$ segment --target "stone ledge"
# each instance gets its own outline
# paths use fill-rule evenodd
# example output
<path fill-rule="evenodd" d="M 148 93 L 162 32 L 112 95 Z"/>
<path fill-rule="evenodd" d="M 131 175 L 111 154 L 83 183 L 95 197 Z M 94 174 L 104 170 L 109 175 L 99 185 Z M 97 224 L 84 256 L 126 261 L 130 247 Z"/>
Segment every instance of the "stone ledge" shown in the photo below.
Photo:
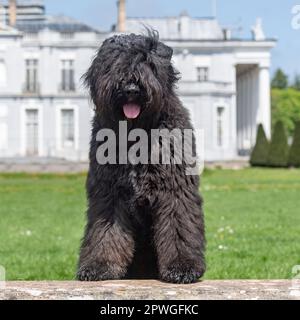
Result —
<path fill-rule="evenodd" d="M 196 300 L 227 300 L 270 299 L 274 300 L 293 299 L 300 299 L 300 283 L 296 284 L 290 280 L 209 280 L 190 285 L 180 285 L 168 284 L 153 280 L 124 280 L 120 281 L 88 282 L 65 281 L 21 282 L 6 282 L 5 288 L 0 289 L 0 299 L 8 300 L 10 299 L 43 300 L 133 300 L 139 299 L 154 300 L 164 299 L 169 300 L 183 300 L 187 299 Z"/>

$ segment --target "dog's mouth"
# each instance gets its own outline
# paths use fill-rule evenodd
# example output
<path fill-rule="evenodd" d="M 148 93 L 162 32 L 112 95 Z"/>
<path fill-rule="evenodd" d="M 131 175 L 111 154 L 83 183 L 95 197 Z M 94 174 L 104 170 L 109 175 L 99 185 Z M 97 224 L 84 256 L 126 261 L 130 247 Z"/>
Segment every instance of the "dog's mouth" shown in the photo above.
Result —
<path fill-rule="evenodd" d="M 137 104 L 133 103 L 128 103 L 123 105 L 123 112 L 126 118 L 129 119 L 135 119 L 140 115 L 141 111 L 141 106 Z"/>

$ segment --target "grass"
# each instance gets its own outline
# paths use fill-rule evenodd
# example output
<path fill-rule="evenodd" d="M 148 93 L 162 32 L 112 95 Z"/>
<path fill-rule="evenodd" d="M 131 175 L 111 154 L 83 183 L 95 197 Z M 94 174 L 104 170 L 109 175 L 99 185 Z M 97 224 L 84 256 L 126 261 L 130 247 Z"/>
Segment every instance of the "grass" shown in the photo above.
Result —
<path fill-rule="evenodd" d="M 240 171 L 215 171 L 207 173 L 204 177 L 202 187 L 205 199 L 205 205 L 208 246 L 207 251 L 208 271 L 205 278 L 228 279 L 236 278 L 243 279 L 250 279 L 292 278 L 292 266 L 300 264 L 300 171 L 296 170 L 264 169 L 248 169 Z"/>
<path fill-rule="evenodd" d="M 205 207 L 207 238 L 207 260 L 208 268 L 205 279 L 242 279 L 292 278 L 292 266 L 300 264 L 300 170 L 289 170 L 247 169 L 238 171 L 226 170 L 205 171 L 202 180 L 202 191 L 205 201 Z M 18 174 L 0 174 L 0 264 L 6 268 L 7 278 L 11 280 L 52 280 L 73 279 L 76 265 L 80 240 L 84 229 L 86 203 L 84 189 L 85 175 L 40 175 Z"/>
<path fill-rule="evenodd" d="M 85 177 L 78 175 L 71 176 L 10 174 L 0 176 L 0 265 L 5 266 L 8 279 L 29 280 L 62 279 L 73 279 L 79 244 L 83 232 L 85 204 L 84 183 Z"/>

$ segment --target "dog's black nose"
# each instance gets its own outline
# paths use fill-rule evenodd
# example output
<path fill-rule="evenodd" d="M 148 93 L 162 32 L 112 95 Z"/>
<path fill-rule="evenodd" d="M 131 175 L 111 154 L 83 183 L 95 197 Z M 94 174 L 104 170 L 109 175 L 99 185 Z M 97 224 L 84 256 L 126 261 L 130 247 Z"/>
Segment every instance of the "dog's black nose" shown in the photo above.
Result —
<path fill-rule="evenodd" d="M 138 86 L 134 84 L 130 84 L 125 87 L 125 91 L 127 95 L 138 95 L 140 93 L 140 89 L 139 86 Z"/>

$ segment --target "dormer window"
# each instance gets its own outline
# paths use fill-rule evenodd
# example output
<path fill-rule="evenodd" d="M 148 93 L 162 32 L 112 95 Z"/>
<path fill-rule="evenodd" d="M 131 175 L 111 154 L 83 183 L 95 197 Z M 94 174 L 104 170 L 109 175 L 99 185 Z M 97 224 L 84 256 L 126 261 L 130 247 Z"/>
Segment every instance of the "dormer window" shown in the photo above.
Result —
<path fill-rule="evenodd" d="M 61 38 L 65 40 L 69 40 L 74 38 L 74 33 L 72 32 L 62 32 L 61 34 Z"/>

